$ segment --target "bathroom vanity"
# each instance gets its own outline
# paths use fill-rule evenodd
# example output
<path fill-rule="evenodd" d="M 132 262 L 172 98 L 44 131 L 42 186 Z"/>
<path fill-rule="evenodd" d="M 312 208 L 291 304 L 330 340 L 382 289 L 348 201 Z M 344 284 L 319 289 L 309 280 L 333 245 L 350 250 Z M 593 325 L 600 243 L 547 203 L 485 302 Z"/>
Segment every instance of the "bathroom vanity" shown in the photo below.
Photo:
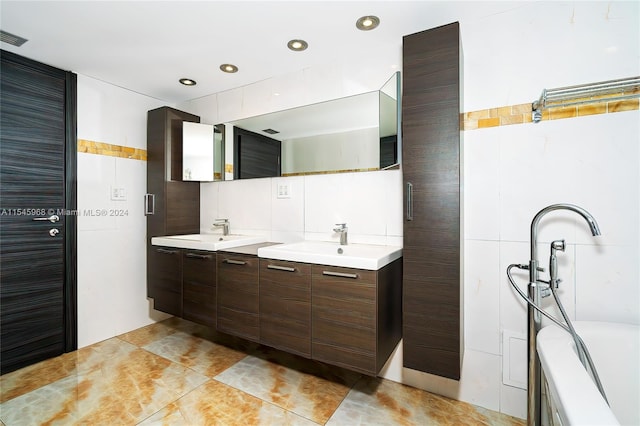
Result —
<path fill-rule="evenodd" d="M 214 251 L 196 249 L 207 246 L 207 237 L 199 246 L 196 237 L 152 237 L 153 252 L 165 260 L 157 274 L 164 277 L 165 298 L 154 299 L 154 308 L 230 334 L 308 358 L 375 376 L 380 371 L 401 338 L 402 257 L 400 247 L 364 245 L 341 246 L 332 242 L 308 242 L 281 245 L 265 242 L 228 247 Z M 333 264 L 312 263 L 314 256 Z M 296 252 L 303 261 L 289 260 Z M 349 263 L 363 265 L 357 268 L 342 266 Z"/>

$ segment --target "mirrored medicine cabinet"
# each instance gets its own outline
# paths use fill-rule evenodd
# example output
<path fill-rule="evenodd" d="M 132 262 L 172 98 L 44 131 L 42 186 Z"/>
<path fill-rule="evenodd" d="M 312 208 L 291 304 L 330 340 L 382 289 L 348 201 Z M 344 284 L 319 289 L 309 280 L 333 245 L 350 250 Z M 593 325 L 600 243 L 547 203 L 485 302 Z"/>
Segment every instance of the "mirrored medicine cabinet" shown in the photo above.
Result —
<path fill-rule="evenodd" d="M 226 124 L 226 131 L 233 136 L 233 179 L 265 177 L 380 170 L 388 169 L 398 165 L 401 161 L 400 130 L 400 73 L 396 72 L 379 90 L 234 121 Z"/>
<path fill-rule="evenodd" d="M 207 182 L 224 180 L 224 125 L 212 125 L 185 121 L 182 128 L 183 134 L 183 150 L 182 155 L 183 177 L 183 181 L 196 181 Z"/>
<path fill-rule="evenodd" d="M 197 123 L 183 123 L 183 180 L 204 181 L 214 181 L 225 180 L 225 170 L 234 172 L 226 174 L 226 180 L 282 176 L 381 170 L 397 167 L 401 161 L 400 120 L 400 73 L 396 72 L 379 90 L 234 121 L 213 126 Z M 225 147 L 233 152 L 233 162 L 229 154 L 225 166 Z"/>

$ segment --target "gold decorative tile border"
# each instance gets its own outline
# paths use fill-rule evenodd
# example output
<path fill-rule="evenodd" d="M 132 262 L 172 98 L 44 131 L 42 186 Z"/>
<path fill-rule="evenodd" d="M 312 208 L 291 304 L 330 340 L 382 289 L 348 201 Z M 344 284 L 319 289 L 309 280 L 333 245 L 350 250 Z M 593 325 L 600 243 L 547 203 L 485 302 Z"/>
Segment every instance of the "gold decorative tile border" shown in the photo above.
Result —
<path fill-rule="evenodd" d="M 460 115 L 461 126 L 464 131 L 515 124 L 532 123 L 532 103 L 514 105 L 469 112 L 464 113 Z M 542 112 L 542 121 L 571 118 L 599 114 L 613 113 L 640 109 L 640 99 L 631 99 L 619 101 L 597 101 L 589 104 L 564 107 L 549 108 Z"/>
<path fill-rule="evenodd" d="M 359 169 L 346 169 L 340 170 L 322 171 L 302 172 L 284 173 L 281 175 L 282 177 L 297 176 L 301 176 L 321 174 L 349 173 L 356 172 L 362 172 L 377 171 L 381 168 L 361 168 Z"/>
<path fill-rule="evenodd" d="M 138 160 L 147 161 L 147 150 L 99 142 L 81 139 L 78 139 L 77 144 L 77 152 L 87 153 L 101 155 Z"/>

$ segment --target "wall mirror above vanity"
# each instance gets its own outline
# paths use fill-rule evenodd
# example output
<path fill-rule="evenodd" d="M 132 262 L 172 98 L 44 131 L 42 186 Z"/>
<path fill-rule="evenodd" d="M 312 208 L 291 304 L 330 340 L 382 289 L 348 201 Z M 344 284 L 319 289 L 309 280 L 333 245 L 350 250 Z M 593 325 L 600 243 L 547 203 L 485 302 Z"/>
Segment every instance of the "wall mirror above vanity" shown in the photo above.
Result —
<path fill-rule="evenodd" d="M 233 150 L 233 171 L 233 179 L 241 179 L 265 177 L 380 170 L 392 168 L 401 162 L 400 123 L 400 73 L 396 72 L 379 90 L 234 121 L 224 125 L 227 133 L 227 150 Z"/>
<path fill-rule="evenodd" d="M 183 139 L 182 150 L 182 181 L 196 181 L 207 182 L 224 180 L 224 133 L 225 129 L 223 125 L 212 125 L 185 121 L 182 125 L 182 135 Z"/>

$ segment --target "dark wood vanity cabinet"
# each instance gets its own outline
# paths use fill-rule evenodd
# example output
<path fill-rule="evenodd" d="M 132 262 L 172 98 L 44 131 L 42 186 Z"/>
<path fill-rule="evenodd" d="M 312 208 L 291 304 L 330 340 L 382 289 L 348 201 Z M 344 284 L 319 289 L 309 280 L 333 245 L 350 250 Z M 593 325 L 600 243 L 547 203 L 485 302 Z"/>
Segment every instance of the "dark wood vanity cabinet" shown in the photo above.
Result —
<path fill-rule="evenodd" d="M 265 259 L 260 259 L 259 317 L 260 329 L 260 342 L 266 345 L 305 357 L 311 358 L 311 264 Z"/>
<path fill-rule="evenodd" d="M 216 326 L 216 271 L 217 267 L 216 254 L 212 252 L 192 250 L 185 249 L 183 253 L 183 263 L 182 284 L 183 304 L 182 317 L 196 323 L 215 328 Z"/>
<path fill-rule="evenodd" d="M 313 359 L 375 376 L 383 366 L 401 338 L 401 300 L 402 260 L 398 259 L 378 271 L 374 271 L 318 265 L 312 265 L 312 355 Z"/>
<path fill-rule="evenodd" d="M 153 288 L 154 309 L 177 316 L 182 316 L 182 250 L 170 247 L 165 247 L 151 246 L 147 253 L 149 265 L 154 265 L 148 272 L 148 282 L 153 283 Z"/>
<path fill-rule="evenodd" d="M 260 338 L 259 315 L 259 260 L 257 256 L 232 253 L 218 252 L 216 256 L 218 277 L 217 288 L 217 330 L 253 341 L 258 342 Z"/>
<path fill-rule="evenodd" d="M 460 157 L 461 134 L 460 123 L 461 101 L 461 51 L 459 25 L 455 23 L 403 37 L 402 149 L 405 208 L 403 259 L 403 354 L 405 367 L 459 380 L 462 355 L 461 292 L 461 233 L 460 214 L 461 202 Z"/>
<path fill-rule="evenodd" d="M 166 312 L 160 308 L 166 306 L 162 301 L 158 304 L 156 300 L 157 290 L 163 286 L 163 281 L 159 281 L 160 271 L 166 267 L 160 259 L 165 259 L 154 255 L 155 247 L 151 245 L 151 238 L 157 236 L 199 233 L 200 223 L 200 182 L 182 182 L 182 125 L 183 121 L 200 122 L 200 117 L 168 107 L 162 107 L 147 112 L 147 189 L 145 214 L 147 219 L 147 296 L 154 299 L 154 308 Z"/>

